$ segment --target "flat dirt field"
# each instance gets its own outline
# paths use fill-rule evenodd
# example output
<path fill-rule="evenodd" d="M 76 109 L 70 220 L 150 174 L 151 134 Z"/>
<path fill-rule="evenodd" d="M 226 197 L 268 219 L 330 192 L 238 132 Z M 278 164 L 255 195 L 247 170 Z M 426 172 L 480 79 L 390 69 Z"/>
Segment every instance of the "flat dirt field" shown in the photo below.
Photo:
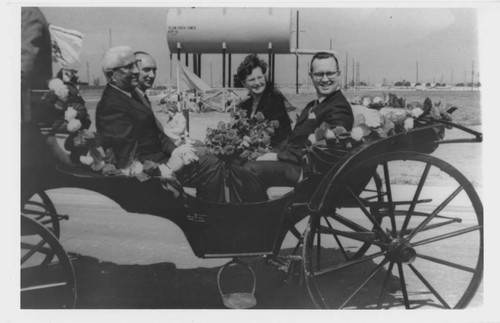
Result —
<path fill-rule="evenodd" d="M 226 263 L 229 259 L 199 259 L 193 253 L 182 231 L 173 222 L 159 217 L 125 212 L 114 202 L 95 193 L 78 189 L 56 189 L 49 192 L 49 196 L 54 200 L 58 213 L 70 215 L 70 220 L 62 223 L 60 240 L 66 250 L 75 255 L 74 263 L 78 287 L 77 309 L 224 309 L 216 282 L 218 267 Z M 314 308 L 304 284 L 284 284 L 282 273 L 265 263 L 261 256 L 248 259 L 257 276 L 256 296 L 258 300 L 257 309 L 309 309 Z M 423 102 L 426 97 L 454 105 L 460 109 L 454 113 L 455 120 L 481 132 L 480 92 L 452 91 L 400 91 L 394 93 L 406 98 L 408 102 L 416 101 Z M 481 143 L 443 145 L 436 150 L 433 155 L 450 163 L 466 176 L 474 185 L 480 196 L 482 190 Z M 190 113 L 190 132 L 192 137 L 203 141 L 207 127 L 214 127 L 219 120 L 229 120 L 226 112 Z M 289 112 L 292 119 L 315 96 L 311 94 L 284 94 L 297 109 Z M 94 126 L 95 108 L 100 96 L 100 91 L 82 92 Z M 374 96 L 383 94 L 375 91 L 346 91 L 348 99 L 367 94 Z M 483 305 L 482 284 L 471 305 L 474 309 Z M 445 139 L 463 137 L 459 130 L 447 131 Z M 158 118 L 164 123 L 167 115 L 157 111 Z M 340 289 L 354 283 L 348 280 Z M 439 191 L 439 176 L 434 182 Z M 415 183 L 395 183 L 411 185 Z"/>

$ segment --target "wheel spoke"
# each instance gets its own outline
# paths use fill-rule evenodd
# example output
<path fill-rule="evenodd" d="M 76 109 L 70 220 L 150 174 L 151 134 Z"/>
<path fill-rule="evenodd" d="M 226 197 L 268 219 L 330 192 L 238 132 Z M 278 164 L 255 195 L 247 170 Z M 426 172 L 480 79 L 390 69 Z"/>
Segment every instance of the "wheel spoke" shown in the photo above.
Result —
<path fill-rule="evenodd" d="M 27 292 L 31 291 L 44 289 L 59 288 L 63 286 L 67 286 L 69 284 L 66 282 L 60 282 L 56 283 L 46 284 L 32 286 L 23 288 L 21 288 L 21 292 Z"/>
<path fill-rule="evenodd" d="M 46 216 L 50 216 L 50 213 L 46 211 L 31 210 L 24 208 L 20 211 L 23 213 L 31 215 L 35 215 L 39 216 L 39 218 L 45 217 Z"/>
<path fill-rule="evenodd" d="M 316 245 L 317 251 L 317 268 L 320 268 L 321 264 L 321 235 L 319 231 L 320 227 L 318 225 L 317 238 L 317 247 Z M 320 222 L 319 220 L 318 223 Z"/>
<path fill-rule="evenodd" d="M 393 236 L 395 234 L 397 229 L 396 226 L 394 211 L 393 199 L 392 194 L 390 182 L 390 178 L 388 166 L 387 162 L 386 161 L 383 165 L 384 173 L 386 188 L 386 193 L 389 206 L 388 211 L 389 209 L 389 215 L 391 223 L 392 232 Z"/>
<path fill-rule="evenodd" d="M 444 265 L 454 268 L 473 273 L 477 272 L 474 268 L 468 267 L 437 258 L 419 253 L 418 252 L 418 257 L 434 262 Z"/>
<path fill-rule="evenodd" d="M 313 273 L 315 277 L 334 271 L 340 270 L 345 268 L 354 266 L 365 262 L 381 256 L 385 255 L 385 252 L 380 252 L 360 258 L 341 264 L 327 268 L 318 271 Z"/>
<path fill-rule="evenodd" d="M 22 257 L 21 258 L 21 265 L 25 263 L 28 259 L 36 253 L 40 251 L 45 244 L 46 242 L 45 240 L 41 240 L 38 244 L 34 246 Z"/>
<path fill-rule="evenodd" d="M 468 233 L 480 230 L 483 228 L 479 225 L 471 227 L 440 235 L 430 238 L 426 239 L 413 243 L 412 242 L 412 246 L 418 246 L 427 244 L 447 239 L 451 238 Z"/>
<path fill-rule="evenodd" d="M 401 229 L 401 233 L 405 231 L 408 225 L 416 205 L 422 189 L 428 175 L 431 165 L 432 164 L 426 163 L 426 165 L 421 177 L 418 185 L 413 199 L 411 203 Z"/>
<path fill-rule="evenodd" d="M 390 239 L 380 225 L 366 209 L 363 204 L 360 200 L 358 196 L 357 197 L 350 188 L 347 188 L 347 189 L 349 193 L 354 199 L 358 205 L 359 207 L 365 215 L 380 233 L 388 240 Z"/>
<path fill-rule="evenodd" d="M 434 210 L 431 215 L 427 218 L 413 230 L 411 234 L 407 237 L 408 241 L 412 241 L 410 240 L 423 229 L 431 220 L 449 204 L 463 189 L 463 186 L 460 185 L 453 193 Z"/>
<path fill-rule="evenodd" d="M 341 242 L 338 237 L 337 234 L 333 233 L 333 236 L 338 245 L 341 252 L 346 260 L 349 259 L 349 258 L 342 243 Z M 326 216 L 324 218 L 330 230 L 333 232 L 334 230 L 330 222 Z"/>
<path fill-rule="evenodd" d="M 388 260 L 384 259 L 379 265 L 371 271 L 365 279 L 358 286 L 354 291 L 339 307 L 339 310 L 343 308 L 351 301 L 353 297 L 355 297 L 364 286 L 379 272 L 388 261 Z"/>
<path fill-rule="evenodd" d="M 401 263 L 398 263 L 398 270 L 400 278 L 400 283 L 403 295 L 403 301 L 406 309 L 410 309 L 410 306 L 408 294 L 406 286 L 406 281 L 404 275 L 403 267 Z"/>
<path fill-rule="evenodd" d="M 380 294 L 378 303 L 377 308 L 377 309 L 381 309 L 383 304 L 385 300 L 385 297 L 389 287 L 391 274 L 394 264 L 394 262 L 391 262 L 390 264 L 384 281 L 382 290 Z"/>
<path fill-rule="evenodd" d="M 419 232 L 429 231 L 427 230 L 429 230 L 438 228 L 449 225 L 449 224 L 460 223 L 462 222 L 462 219 L 458 218 L 447 218 L 449 219 L 448 221 L 444 221 L 437 223 L 431 224 L 433 225 L 428 225 Z M 415 229 L 413 228 L 409 229 L 407 229 L 403 232 L 400 232 L 400 235 L 403 236 L 410 233 L 411 231 Z M 428 216 L 424 214 L 423 216 Z"/>
<path fill-rule="evenodd" d="M 371 232 L 371 231 L 356 223 L 352 221 L 337 213 L 334 214 L 336 215 L 330 216 L 330 217 L 342 224 L 355 231 L 367 232 Z"/>
<path fill-rule="evenodd" d="M 424 284 L 432 293 L 442 304 L 445 308 L 450 309 L 450 307 L 446 302 L 441 296 L 432 286 L 423 276 L 413 265 L 409 264 L 409 266 L 411 269 L 415 274 Z"/>
<path fill-rule="evenodd" d="M 325 227 L 326 226 L 321 226 L 317 231 L 324 234 L 329 234 L 333 236 L 338 235 L 349 238 L 355 240 L 365 242 L 379 246 L 383 247 L 388 245 L 384 243 L 375 240 L 377 234 L 373 232 L 351 232 L 334 229 Z"/>

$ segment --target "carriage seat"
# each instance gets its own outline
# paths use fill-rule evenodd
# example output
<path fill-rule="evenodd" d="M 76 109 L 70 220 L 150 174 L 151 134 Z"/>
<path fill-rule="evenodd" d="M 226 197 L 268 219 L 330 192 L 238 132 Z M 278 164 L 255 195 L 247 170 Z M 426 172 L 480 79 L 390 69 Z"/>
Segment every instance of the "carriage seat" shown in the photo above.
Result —
<path fill-rule="evenodd" d="M 268 196 L 269 200 L 275 200 L 285 195 L 294 190 L 294 187 L 275 186 L 277 187 L 269 187 L 266 192 Z M 196 188 L 188 187 L 183 187 L 185 193 L 193 197 L 196 197 Z"/>

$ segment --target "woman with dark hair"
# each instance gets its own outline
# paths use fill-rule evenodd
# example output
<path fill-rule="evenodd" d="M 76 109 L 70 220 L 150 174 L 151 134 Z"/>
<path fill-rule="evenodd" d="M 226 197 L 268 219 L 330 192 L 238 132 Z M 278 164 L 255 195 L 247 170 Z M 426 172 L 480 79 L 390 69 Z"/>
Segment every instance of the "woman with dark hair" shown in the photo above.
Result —
<path fill-rule="evenodd" d="M 285 140 L 291 131 L 291 122 L 286 109 L 288 102 L 281 92 L 266 80 L 265 74 L 267 70 L 267 63 L 254 54 L 249 54 L 243 61 L 238 68 L 237 73 L 238 78 L 249 92 L 249 98 L 239 104 L 238 108 L 247 111 L 247 116 L 253 118 L 257 112 L 261 112 L 267 120 L 275 120 L 279 121 L 279 125 L 271 139 L 271 146 L 275 147 Z"/>

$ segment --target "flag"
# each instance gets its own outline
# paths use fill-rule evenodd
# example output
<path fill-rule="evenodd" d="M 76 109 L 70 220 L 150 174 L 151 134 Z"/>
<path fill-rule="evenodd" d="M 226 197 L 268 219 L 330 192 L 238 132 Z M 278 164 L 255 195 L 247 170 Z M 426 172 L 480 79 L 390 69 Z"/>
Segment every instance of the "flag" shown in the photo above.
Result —
<path fill-rule="evenodd" d="M 52 46 L 52 61 L 58 63 L 63 67 L 71 67 L 78 63 L 83 40 L 83 34 L 75 30 L 71 30 L 56 26 L 51 24 L 49 28 L 51 36 Z"/>
<path fill-rule="evenodd" d="M 211 90 L 211 87 L 204 82 L 204 81 L 182 64 L 178 64 L 180 73 L 179 78 L 179 90 L 184 92 L 191 89 L 195 89 L 201 92 L 206 92 Z"/>

